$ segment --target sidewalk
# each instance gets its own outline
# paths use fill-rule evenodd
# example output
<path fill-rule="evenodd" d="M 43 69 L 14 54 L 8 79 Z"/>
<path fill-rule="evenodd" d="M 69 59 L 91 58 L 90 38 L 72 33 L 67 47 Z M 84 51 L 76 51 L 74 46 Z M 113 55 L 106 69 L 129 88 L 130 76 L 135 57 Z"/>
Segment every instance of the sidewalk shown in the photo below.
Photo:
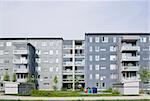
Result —
<path fill-rule="evenodd" d="M 134 100 L 137 99 L 150 99 L 150 95 L 135 96 L 109 96 L 95 97 L 38 97 L 24 96 L 14 96 L 6 95 L 2 95 L 1 94 L 0 99 L 13 100 L 53 100 L 57 101 L 66 100 L 64 101 L 69 100 L 118 100 L 116 99 L 120 100 L 129 99 L 133 100 L 134 98 Z"/>

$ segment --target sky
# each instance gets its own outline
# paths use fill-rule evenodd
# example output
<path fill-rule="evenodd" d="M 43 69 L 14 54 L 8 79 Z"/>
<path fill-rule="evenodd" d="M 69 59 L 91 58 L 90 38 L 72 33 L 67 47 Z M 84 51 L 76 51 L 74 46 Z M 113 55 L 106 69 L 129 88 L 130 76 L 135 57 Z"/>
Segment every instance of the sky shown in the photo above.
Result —
<path fill-rule="evenodd" d="M 89 33 L 116 32 L 124 32 L 122 33 L 131 32 L 129 33 L 136 32 L 150 32 L 150 1 L 148 0 L 92 0 L 78 0 L 76 1 L 72 0 L 70 1 L 64 0 L 12 0 L 0 0 L 0 37 L 62 37 L 65 39 L 84 39 L 85 33 Z"/>

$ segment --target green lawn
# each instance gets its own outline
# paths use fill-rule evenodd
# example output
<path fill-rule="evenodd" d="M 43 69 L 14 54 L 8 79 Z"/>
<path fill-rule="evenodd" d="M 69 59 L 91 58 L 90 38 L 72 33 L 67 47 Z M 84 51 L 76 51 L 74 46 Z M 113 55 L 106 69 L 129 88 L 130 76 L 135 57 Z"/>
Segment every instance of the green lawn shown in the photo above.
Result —
<path fill-rule="evenodd" d="M 97 101 L 150 101 L 150 100 L 146 99 L 141 99 L 137 100 L 94 100 Z M 1 101 L 33 101 L 31 100 L 0 100 Z M 76 101 L 85 101 L 83 100 L 73 100 Z M 37 101 L 43 101 L 41 100 L 36 100 Z M 45 101 L 45 100 L 44 99 L 44 101 Z M 34 101 L 35 101 L 35 100 L 34 100 Z"/>
<path fill-rule="evenodd" d="M 31 96 L 42 97 L 42 96 L 45 97 L 73 97 L 88 96 L 117 96 L 120 94 L 110 94 L 112 93 L 108 94 L 85 94 L 84 92 L 74 91 L 47 91 L 33 90 L 31 94 Z"/>

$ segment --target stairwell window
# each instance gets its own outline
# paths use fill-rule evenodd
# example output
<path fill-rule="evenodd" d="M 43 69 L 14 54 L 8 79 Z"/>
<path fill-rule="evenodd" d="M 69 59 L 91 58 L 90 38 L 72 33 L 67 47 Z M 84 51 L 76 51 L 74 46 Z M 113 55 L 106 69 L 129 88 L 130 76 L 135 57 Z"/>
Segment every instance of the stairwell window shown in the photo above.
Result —
<path fill-rule="evenodd" d="M 95 42 L 98 43 L 99 43 L 99 37 L 95 37 Z"/>

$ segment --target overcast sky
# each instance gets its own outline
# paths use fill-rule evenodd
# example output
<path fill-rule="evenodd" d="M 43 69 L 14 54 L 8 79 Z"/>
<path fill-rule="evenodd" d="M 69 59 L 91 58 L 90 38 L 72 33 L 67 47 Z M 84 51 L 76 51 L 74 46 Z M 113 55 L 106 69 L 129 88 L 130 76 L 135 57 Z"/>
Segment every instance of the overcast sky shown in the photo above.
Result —
<path fill-rule="evenodd" d="M 62 37 L 65 39 L 83 39 L 85 33 L 94 32 L 100 32 L 98 33 L 105 32 L 150 32 L 150 15 L 149 17 L 150 11 L 150 4 L 149 0 L 121 0 L 113 0 L 101 1 L 103 0 L 95 1 L 97 0 L 91 1 L 55 1 L 50 1 L 46 0 L 42 1 L 38 0 L 31 0 L 33 1 L 27 0 L 28 1 L 22 0 L 0 0 L 0 37 L 28 37 L 26 36 L 35 37 L 43 37 L 47 36 L 52 37 Z"/>

